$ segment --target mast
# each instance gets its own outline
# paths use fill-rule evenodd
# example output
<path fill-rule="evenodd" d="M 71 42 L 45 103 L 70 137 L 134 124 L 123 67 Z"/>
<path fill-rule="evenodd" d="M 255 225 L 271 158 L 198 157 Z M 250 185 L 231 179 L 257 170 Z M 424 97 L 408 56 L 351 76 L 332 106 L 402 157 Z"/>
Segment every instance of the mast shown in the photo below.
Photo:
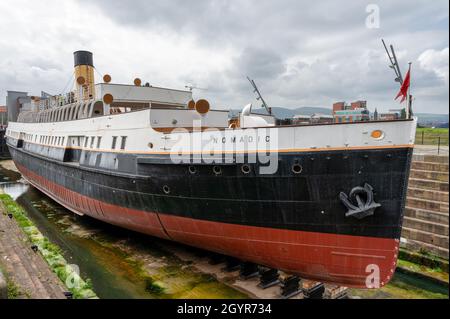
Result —
<path fill-rule="evenodd" d="M 382 42 L 389 59 L 391 64 L 388 66 L 393 69 L 396 75 L 395 81 L 400 83 L 400 87 L 402 86 L 404 81 L 398 62 L 393 45 L 391 43 L 390 48 L 391 52 L 390 53 L 383 39 L 382 38 Z M 410 93 L 410 86 L 411 81 L 410 81 L 408 89 L 407 97 L 407 101 L 405 109 L 406 113 L 406 117 L 407 119 L 411 118 L 412 114 L 412 96 Z M 409 62 L 409 73 L 411 69 L 411 62 Z"/>

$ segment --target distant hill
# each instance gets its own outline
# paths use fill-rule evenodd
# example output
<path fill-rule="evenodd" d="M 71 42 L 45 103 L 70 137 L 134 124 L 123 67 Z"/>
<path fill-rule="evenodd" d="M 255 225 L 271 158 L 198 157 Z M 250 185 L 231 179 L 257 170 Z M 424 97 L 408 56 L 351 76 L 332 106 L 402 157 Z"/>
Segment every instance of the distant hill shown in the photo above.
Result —
<path fill-rule="evenodd" d="M 419 125 L 428 126 L 444 127 L 448 127 L 449 119 L 449 115 L 447 114 L 440 114 L 420 113 L 415 113 L 415 116 L 417 116 Z"/>

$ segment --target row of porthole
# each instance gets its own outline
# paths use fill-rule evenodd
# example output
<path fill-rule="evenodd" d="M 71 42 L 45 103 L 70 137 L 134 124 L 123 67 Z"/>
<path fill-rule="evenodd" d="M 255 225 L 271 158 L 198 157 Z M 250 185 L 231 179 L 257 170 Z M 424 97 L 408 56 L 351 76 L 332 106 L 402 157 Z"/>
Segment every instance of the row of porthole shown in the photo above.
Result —
<path fill-rule="evenodd" d="M 292 166 L 292 172 L 296 174 L 300 174 L 302 171 L 302 167 L 299 163 L 294 163 Z M 244 163 L 241 167 L 241 169 L 242 173 L 246 174 L 250 173 L 251 169 L 249 165 Z M 222 168 L 219 166 L 213 166 L 213 171 L 216 175 L 220 175 L 222 172 Z M 170 195 L 170 187 L 164 184 L 163 188 L 163 192 L 168 195 L 169 193 Z M 189 166 L 189 173 L 193 174 L 197 174 L 197 169 L 193 166 Z"/>
<path fill-rule="evenodd" d="M 247 164 L 243 164 L 241 167 L 241 169 L 242 173 L 247 174 L 251 173 L 251 169 L 249 165 Z M 218 175 L 222 174 L 222 168 L 219 166 L 213 166 L 213 171 L 215 175 Z M 193 175 L 197 173 L 197 170 L 195 166 L 189 166 L 188 171 L 189 169 L 189 173 Z"/>
<path fill-rule="evenodd" d="M 297 162 L 293 164 L 291 168 L 292 172 L 296 174 L 301 174 L 303 167 Z M 243 164 L 241 167 L 241 172 L 245 174 L 249 174 L 251 171 L 251 167 L 247 164 Z M 214 174 L 218 175 L 222 174 L 222 168 L 219 166 L 213 166 L 213 170 Z M 197 170 L 195 166 L 189 166 L 188 171 L 189 169 L 189 173 L 193 175 L 197 173 Z"/>

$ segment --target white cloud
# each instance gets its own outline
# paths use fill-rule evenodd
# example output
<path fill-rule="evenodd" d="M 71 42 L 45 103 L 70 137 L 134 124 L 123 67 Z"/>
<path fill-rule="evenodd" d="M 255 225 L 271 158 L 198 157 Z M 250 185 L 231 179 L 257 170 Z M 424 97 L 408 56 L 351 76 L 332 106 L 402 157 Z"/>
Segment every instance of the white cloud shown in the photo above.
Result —
<path fill-rule="evenodd" d="M 249 75 L 255 79 L 270 106 L 298 107 L 303 106 L 330 106 L 336 100 L 367 99 L 371 108 L 386 109 L 398 106 L 393 99 L 398 89 L 380 41 L 383 36 L 396 47 L 404 71 L 408 61 L 419 61 L 413 74 L 416 111 L 446 113 L 448 104 L 448 0 L 436 0 L 432 5 L 422 0 L 380 1 L 380 29 L 369 29 L 365 27 L 366 5 L 374 1 L 347 1 L 345 6 L 335 1 L 318 1 L 314 2 L 293 0 L 272 1 L 262 0 L 224 1 L 151 1 L 137 0 L 124 2 L 117 0 L 45 0 L 37 1 L 15 0 L 1 0 L 0 8 L 0 103 L 4 102 L 5 90 L 24 90 L 37 95 L 42 90 L 59 94 L 72 74 L 72 52 L 82 48 L 94 52 L 94 62 L 99 72 L 112 74 L 113 82 L 131 83 L 135 76 L 150 84 L 184 89 L 185 84 L 194 84 L 209 90 L 195 92 L 196 97 L 207 97 L 215 107 L 237 108 L 255 98 L 245 76 Z"/>
<path fill-rule="evenodd" d="M 427 71 L 431 71 L 435 73 L 439 77 L 444 80 L 448 86 L 449 80 L 449 48 L 447 48 L 440 50 L 429 49 L 424 52 L 419 56 L 418 60 L 421 68 Z"/>

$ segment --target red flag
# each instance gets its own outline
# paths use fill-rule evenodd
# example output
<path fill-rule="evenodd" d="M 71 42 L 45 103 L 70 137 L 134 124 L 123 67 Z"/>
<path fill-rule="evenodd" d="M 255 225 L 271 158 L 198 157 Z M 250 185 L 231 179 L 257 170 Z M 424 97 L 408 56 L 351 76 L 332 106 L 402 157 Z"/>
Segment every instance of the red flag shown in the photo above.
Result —
<path fill-rule="evenodd" d="M 410 69 L 409 69 L 401 86 L 400 90 L 395 98 L 395 100 L 401 96 L 402 96 L 402 98 L 400 102 L 401 103 L 407 98 L 409 86 L 410 86 Z"/>

